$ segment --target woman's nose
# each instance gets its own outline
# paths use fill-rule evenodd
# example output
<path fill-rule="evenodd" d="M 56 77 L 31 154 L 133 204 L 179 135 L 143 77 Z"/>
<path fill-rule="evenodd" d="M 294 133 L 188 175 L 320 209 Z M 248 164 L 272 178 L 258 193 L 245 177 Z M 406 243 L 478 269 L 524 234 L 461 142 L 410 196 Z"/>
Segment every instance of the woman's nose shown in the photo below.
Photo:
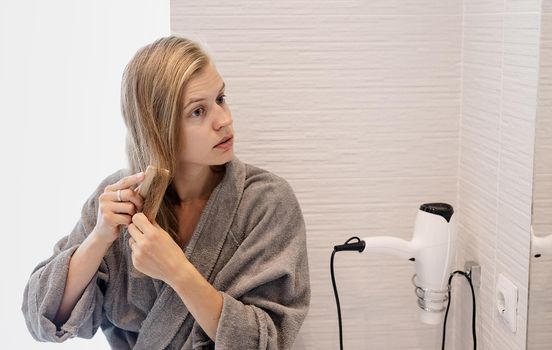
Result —
<path fill-rule="evenodd" d="M 217 130 L 223 127 L 228 126 L 232 124 L 232 117 L 230 111 L 227 110 L 222 107 L 221 107 L 217 110 L 217 114 L 215 118 L 215 126 Z"/>

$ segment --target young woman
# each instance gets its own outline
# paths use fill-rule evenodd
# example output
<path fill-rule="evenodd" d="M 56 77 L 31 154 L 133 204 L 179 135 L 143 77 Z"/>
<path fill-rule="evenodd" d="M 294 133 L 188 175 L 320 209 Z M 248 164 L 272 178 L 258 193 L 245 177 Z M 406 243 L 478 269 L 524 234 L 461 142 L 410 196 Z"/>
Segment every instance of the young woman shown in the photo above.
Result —
<path fill-rule="evenodd" d="M 91 338 L 101 328 L 113 349 L 213 349 L 290 349 L 307 312 L 310 301 L 310 289 L 304 219 L 294 192 L 286 180 L 270 172 L 240 161 L 233 153 L 234 133 L 231 114 L 225 99 L 225 85 L 212 60 L 196 42 L 170 35 L 140 49 L 124 70 L 122 85 L 122 112 L 127 129 L 127 153 L 130 166 L 106 177 L 83 205 L 81 216 L 71 233 L 57 241 L 52 256 L 39 264 L 33 271 L 25 288 L 22 308 L 29 331 L 38 341 L 61 342 L 72 337 Z M 162 200 L 156 219 L 151 223 L 141 211 L 145 202 L 137 189 L 143 178 L 143 171 L 151 164 L 168 169 L 171 175 L 168 187 L 159 195 Z"/>

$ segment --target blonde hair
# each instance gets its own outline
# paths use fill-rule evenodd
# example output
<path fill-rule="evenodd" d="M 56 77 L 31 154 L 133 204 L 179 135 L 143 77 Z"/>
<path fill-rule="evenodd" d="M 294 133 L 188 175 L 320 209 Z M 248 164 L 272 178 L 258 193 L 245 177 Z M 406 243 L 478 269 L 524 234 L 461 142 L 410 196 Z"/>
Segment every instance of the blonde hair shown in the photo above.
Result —
<path fill-rule="evenodd" d="M 128 165 L 132 173 L 143 171 L 150 165 L 167 169 L 170 175 L 168 184 L 159 186 L 148 194 L 150 202 L 161 203 L 155 220 L 177 243 L 181 244 L 178 234 L 178 222 L 174 208 L 180 202 L 174 187 L 174 180 L 181 143 L 180 136 L 181 116 L 183 112 L 184 90 L 192 77 L 212 62 L 205 50 L 197 43 L 188 39 L 172 35 L 157 40 L 141 48 L 127 65 L 122 76 L 121 95 L 121 110 L 127 130 L 126 145 Z M 224 166 L 213 166 L 212 169 L 217 172 L 224 170 Z"/>

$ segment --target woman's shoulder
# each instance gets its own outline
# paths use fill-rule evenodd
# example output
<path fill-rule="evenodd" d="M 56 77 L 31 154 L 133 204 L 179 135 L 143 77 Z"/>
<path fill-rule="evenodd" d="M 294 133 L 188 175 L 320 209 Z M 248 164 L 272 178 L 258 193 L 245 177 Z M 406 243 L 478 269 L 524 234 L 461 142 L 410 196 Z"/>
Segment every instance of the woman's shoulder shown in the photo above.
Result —
<path fill-rule="evenodd" d="M 261 237 L 273 236 L 276 241 L 298 235 L 303 234 L 304 220 L 300 204 L 290 183 L 284 176 L 256 165 L 245 164 L 245 179 L 242 197 L 239 203 L 236 219 L 236 232 L 243 232 L 243 240 L 254 231 L 262 231 Z M 286 225 L 291 225 L 296 228 L 288 230 Z"/>
<path fill-rule="evenodd" d="M 274 172 L 258 166 L 250 164 L 245 164 L 245 179 L 243 191 L 239 206 L 239 210 L 242 216 L 247 217 L 245 221 L 256 222 L 263 219 L 267 214 L 278 213 L 282 215 L 286 215 L 291 212 L 301 212 L 300 204 L 293 188 L 288 180 L 283 176 Z"/>
<path fill-rule="evenodd" d="M 282 176 L 274 172 L 252 164 L 244 163 L 245 167 L 244 195 L 266 198 L 265 195 L 270 195 L 272 198 L 277 197 L 287 197 L 294 196 L 294 190 L 288 181 Z"/>

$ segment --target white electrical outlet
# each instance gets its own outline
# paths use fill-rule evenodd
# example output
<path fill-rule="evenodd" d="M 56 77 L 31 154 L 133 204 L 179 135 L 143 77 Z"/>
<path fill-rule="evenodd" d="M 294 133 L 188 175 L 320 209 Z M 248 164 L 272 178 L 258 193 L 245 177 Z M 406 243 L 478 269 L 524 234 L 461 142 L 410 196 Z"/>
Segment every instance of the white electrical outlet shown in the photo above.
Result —
<path fill-rule="evenodd" d="M 517 287 L 503 275 L 499 273 L 496 290 L 495 304 L 499 315 L 512 332 L 516 333 L 517 315 L 517 308 L 518 296 Z"/>

